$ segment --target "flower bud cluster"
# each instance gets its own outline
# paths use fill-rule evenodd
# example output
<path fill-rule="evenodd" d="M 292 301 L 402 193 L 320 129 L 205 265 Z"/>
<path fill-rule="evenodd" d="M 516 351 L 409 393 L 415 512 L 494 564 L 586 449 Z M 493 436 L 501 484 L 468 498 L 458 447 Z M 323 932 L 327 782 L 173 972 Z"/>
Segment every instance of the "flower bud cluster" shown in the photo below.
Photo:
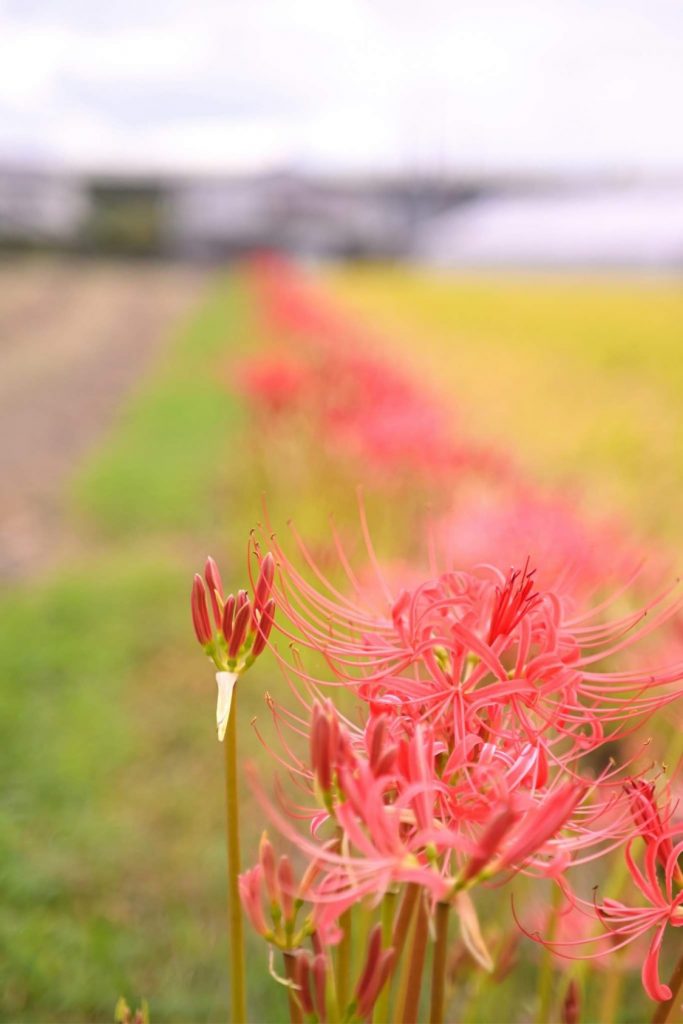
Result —
<path fill-rule="evenodd" d="M 197 639 L 219 670 L 239 673 L 247 669 L 265 649 L 273 624 L 276 603 L 271 596 L 275 565 L 273 555 L 268 552 L 262 560 L 252 599 L 245 590 L 225 596 L 218 566 L 210 556 L 207 560 L 203 578 L 197 573 L 194 578 L 191 596 L 192 619 Z"/>
<path fill-rule="evenodd" d="M 344 1020 L 369 1020 L 381 991 L 388 981 L 395 959 L 394 947 L 383 949 L 381 927 L 377 924 L 371 931 L 368 939 L 363 966 L 354 988 L 353 995 L 347 1007 L 340 1007 Z M 297 998 L 304 1013 L 318 1021 L 330 1020 L 330 1003 L 332 998 L 329 983 L 331 971 L 328 957 L 323 953 L 311 953 L 303 948 L 293 952 L 294 964 L 292 973 Z"/>
<path fill-rule="evenodd" d="M 239 881 L 240 895 L 244 909 L 254 929 L 272 944 L 283 950 L 297 948 L 316 927 L 310 918 L 297 927 L 298 916 L 318 872 L 316 862 L 312 863 L 297 884 L 290 858 L 285 853 L 278 859 L 265 831 L 259 844 L 259 860 L 253 867 L 242 874 Z"/>

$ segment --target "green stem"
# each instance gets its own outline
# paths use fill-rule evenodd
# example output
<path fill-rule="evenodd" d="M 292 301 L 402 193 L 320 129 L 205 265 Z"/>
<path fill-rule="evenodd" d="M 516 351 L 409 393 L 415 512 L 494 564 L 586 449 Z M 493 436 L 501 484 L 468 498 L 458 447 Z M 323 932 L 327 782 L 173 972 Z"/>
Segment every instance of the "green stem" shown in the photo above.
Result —
<path fill-rule="evenodd" d="M 436 932 L 432 966 L 430 1024 L 443 1024 L 444 1018 L 445 984 L 448 938 L 448 931 L 450 904 L 439 902 L 436 906 Z"/>
<path fill-rule="evenodd" d="M 409 883 L 405 890 L 393 932 L 395 954 L 394 969 L 394 977 L 398 976 L 398 984 L 394 1002 L 393 1017 L 394 1024 L 400 1024 L 402 1009 L 405 1002 L 409 975 L 409 965 L 407 956 L 404 962 L 403 955 L 406 946 L 410 949 L 414 932 L 414 913 L 420 887 L 413 883 Z"/>
<path fill-rule="evenodd" d="M 393 931 L 393 945 L 395 952 L 395 960 L 397 964 L 401 958 L 406 942 L 415 904 L 419 891 L 418 885 L 414 883 L 409 883 L 406 888 Z"/>
<path fill-rule="evenodd" d="M 393 926 L 396 898 L 396 894 L 388 891 L 384 896 L 381 908 L 382 944 L 384 950 L 392 945 Z M 389 1020 L 389 1013 L 391 978 L 383 987 L 375 1005 L 373 1018 L 381 1024 Z"/>
<path fill-rule="evenodd" d="M 671 999 L 660 1003 L 652 1019 L 652 1024 L 678 1024 L 683 1018 L 681 1011 L 681 992 L 683 988 L 683 953 L 677 962 L 669 983 L 672 994 Z"/>
<path fill-rule="evenodd" d="M 604 981 L 603 993 L 600 1005 L 599 1020 L 605 1024 L 614 1024 L 617 1015 L 624 975 L 623 966 L 618 955 L 613 956 L 613 964 Z"/>
<path fill-rule="evenodd" d="M 343 935 L 338 947 L 336 970 L 336 991 L 338 1003 L 342 1013 L 346 1010 L 349 999 L 351 966 L 352 915 L 350 907 L 340 917 L 339 922 Z"/>
<path fill-rule="evenodd" d="M 538 984 L 537 988 L 538 1004 L 536 1019 L 536 1024 L 548 1024 L 553 994 L 553 981 L 555 962 L 550 949 L 546 948 L 543 952 L 538 974 Z M 559 885 L 555 885 L 553 889 L 550 922 L 548 932 L 550 943 L 554 939 L 557 927 L 558 917 L 562 894 Z"/>
<path fill-rule="evenodd" d="M 412 931 L 412 939 L 409 957 L 405 966 L 405 980 L 398 1003 L 396 1020 L 404 1024 L 416 1024 L 418 1015 L 425 954 L 428 937 L 428 917 L 424 899 L 421 895 L 418 901 Z"/>
<path fill-rule="evenodd" d="M 243 1024 L 247 1021 L 243 922 L 239 892 L 240 854 L 239 825 L 239 797 L 238 793 L 236 708 L 237 692 L 235 688 L 224 744 L 225 750 L 225 777 L 228 885 L 229 953 L 231 976 L 231 1024 Z"/>

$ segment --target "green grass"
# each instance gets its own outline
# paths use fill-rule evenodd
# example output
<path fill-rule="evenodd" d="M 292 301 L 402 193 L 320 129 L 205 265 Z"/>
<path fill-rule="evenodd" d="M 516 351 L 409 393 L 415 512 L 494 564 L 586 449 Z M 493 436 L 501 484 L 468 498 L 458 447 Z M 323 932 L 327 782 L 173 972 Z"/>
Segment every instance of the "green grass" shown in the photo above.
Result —
<path fill-rule="evenodd" d="M 1 762 L 4 779 L 10 782 L 1 820 L 1 864 L 3 900 L 0 915 L 0 997 L 7 1019 L 104 1018 L 112 986 L 120 987 L 134 971 L 142 947 L 124 891 L 130 839 L 125 829 L 126 803 L 117 808 L 115 793 L 122 795 L 126 766 L 140 754 L 141 738 L 128 716 L 129 684 L 153 662 L 156 652 L 175 640 L 170 617 L 155 615 L 156 609 L 182 580 L 165 565 L 100 564 L 96 572 L 84 571 L 4 601 L 0 662 L 3 666 Z"/>

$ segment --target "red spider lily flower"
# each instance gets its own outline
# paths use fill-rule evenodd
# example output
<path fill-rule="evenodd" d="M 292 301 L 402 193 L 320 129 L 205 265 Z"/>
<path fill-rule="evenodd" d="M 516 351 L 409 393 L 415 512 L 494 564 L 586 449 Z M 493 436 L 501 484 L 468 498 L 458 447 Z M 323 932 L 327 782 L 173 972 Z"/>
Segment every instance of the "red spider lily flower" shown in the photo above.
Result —
<path fill-rule="evenodd" d="M 672 850 L 672 841 L 668 831 L 674 811 L 668 790 L 661 799 L 667 806 L 664 821 L 660 807 L 660 802 L 657 797 L 654 783 L 640 778 L 626 780 L 624 784 L 634 821 L 641 836 L 649 843 L 656 843 L 660 866 L 665 867 Z M 675 870 L 675 877 L 678 885 L 683 885 L 683 873 L 677 863 Z"/>
<path fill-rule="evenodd" d="M 646 843 L 642 857 L 642 869 L 633 856 L 634 841 L 630 840 L 626 845 L 624 853 L 630 875 L 636 887 L 645 899 L 645 905 L 630 906 L 619 900 L 606 898 L 600 903 L 591 903 L 574 896 L 569 897 L 575 905 L 595 914 L 605 930 L 602 935 L 557 941 L 543 941 L 536 935 L 529 935 L 560 955 L 574 958 L 573 949 L 590 944 L 601 944 L 607 948 L 578 958 L 604 955 L 606 951 L 615 951 L 649 933 L 653 932 L 648 951 L 642 963 L 641 978 L 646 993 L 654 1001 L 664 1001 L 671 998 L 671 989 L 659 979 L 659 958 L 664 937 L 668 927 L 683 927 L 683 890 L 676 880 L 680 857 L 683 853 L 683 829 L 676 828 Z M 664 860 L 660 854 L 661 846 L 671 850 Z M 663 864 L 663 873 L 658 872 L 658 864 Z M 528 936 L 528 931 L 520 925 Z"/>
<path fill-rule="evenodd" d="M 342 840 L 321 850 L 314 840 L 301 835 L 284 812 L 272 804 L 255 781 L 256 793 L 279 830 L 322 868 L 323 878 L 308 894 L 312 903 L 322 905 L 319 918 L 329 931 L 343 909 L 369 893 L 378 896 L 396 883 L 417 882 L 431 893 L 433 900 L 446 900 L 470 884 L 522 869 L 553 875 L 565 868 L 572 859 L 592 859 L 591 848 L 619 841 L 625 825 L 630 828 L 628 809 L 611 817 L 599 800 L 583 805 L 589 787 L 575 778 L 565 780 L 561 771 L 552 773 L 552 785 L 528 786 L 528 757 L 521 768 L 514 762 L 487 754 L 448 776 L 439 766 L 446 752 L 433 729 L 422 723 L 409 723 L 410 734 L 393 743 L 390 736 L 400 728 L 386 716 L 354 731 L 342 721 L 333 705 L 328 701 L 313 705 L 311 732 L 311 769 L 299 761 L 291 767 L 304 792 L 314 797 L 314 806 L 298 804 L 291 811 L 292 816 L 309 820 L 315 837 L 326 822 L 333 823 Z"/>
<path fill-rule="evenodd" d="M 316 580 L 312 582 L 289 561 L 277 541 L 272 541 L 280 570 L 273 590 L 282 633 L 296 644 L 323 654 L 336 680 L 352 688 L 375 709 L 439 723 L 454 735 L 511 740 L 522 737 L 568 762 L 605 743 L 678 695 L 683 662 L 652 669 L 602 667 L 608 659 L 616 659 L 672 619 L 681 603 L 663 593 L 640 610 L 609 621 L 604 618 L 609 602 L 582 616 L 570 616 L 557 594 L 533 591 L 533 571 L 529 567 L 504 575 L 490 566 L 475 573 L 446 572 L 394 597 L 387 589 L 368 539 L 369 556 L 385 589 L 385 611 L 377 611 L 358 590 L 358 574 L 352 573 L 343 550 L 339 554 L 355 592 L 348 597 L 325 578 L 298 537 L 306 561 Z M 306 687 L 325 685 L 325 679 L 313 679 L 297 664 L 294 669 Z"/>
<path fill-rule="evenodd" d="M 677 885 L 678 892 L 674 890 L 675 878 L 683 845 L 680 830 L 662 836 L 646 845 L 642 872 L 632 855 L 632 843 L 628 843 L 625 852 L 628 868 L 634 883 L 646 899 L 648 907 L 629 907 L 619 901 L 605 899 L 596 909 L 600 920 L 612 936 L 620 942 L 625 939 L 636 938 L 645 931 L 655 930 L 641 973 L 644 989 L 651 999 L 661 1001 L 671 999 L 671 989 L 659 980 L 658 963 L 664 935 L 668 926 L 679 927 L 683 926 L 683 890 Z M 670 844 L 671 849 L 664 863 L 664 877 L 661 881 L 656 866 L 660 859 L 660 847 Z"/>
<path fill-rule="evenodd" d="M 280 832 L 315 865 L 315 875 L 305 892 L 310 911 L 302 926 L 295 925 L 294 884 L 285 861 L 270 881 L 282 921 L 289 921 L 289 936 L 305 928 L 327 946 L 340 940 L 340 915 L 362 900 L 379 900 L 385 892 L 411 882 L 422 888 L 431 904 L 453 902 L 464 924 L 464 936 L 482 965 L 492 966 L 468 890 L 477 883 L 502 882 L 517 871 L 563 880 L 566 870 L 622 845 L 636 823 L 646 839 L 649 853 L 677 883 L 678 850 L 667 831 L 669 817 L 655 812 L 654 795 L 639 776 L 622 782 L 629 763 L 609 763 L 601 772 L 583 768 L 585 756 L 674 696 L 680 665 L 652 673 L 614 670 L 610 661 L 669 619 L 676 603 L 655 600 L 646 611 L 606 621 L 607 603 L 592 617 L 571 617 L 557 593 L 536 590 L 530 564 L 505 574 L 494 568 L 436 575 L 394 597 L 370 544 L 367 549 L 379 583 L 368 599 L 342 548 L 337 547 L 351 587 L 348 594 L 328 580 L 301 544 L 308 574 L 296 569 L 273 538 L 274 569 L 268 579 L 268 598 L 278 610 L 278 630 L 293 643 L 290 657 L 277 656 L 300 706 L 292 712 L 268 700 L 285 753 L 278 759 L 289 770 L 296 793 L 271 802 L 256 779 L 254 791 Z M 598 908 L 610 948 L 667 923 L 677 926 L 683 911 L 663 903 L 633 912 L 612 900 Z M 326 683 L 351 688 L 361 700 L 360 716 L 347 720 L 321 692 Z M 659 991 L 654 979 L 661 936 L 658 929 L 647 960 L 649 992 Z M 306 649 L 323 658 L 330 671 L 325 677 L 306 670 Z M 309 764 L 289 744 L 283 725 L 309 743 Z M 235 607 L 248 608 L 246 596 L 237 598 Z M 263 573 L 258 543 L 251 546 Z M 302 833 L 296 821 L 310 825 Z"/>

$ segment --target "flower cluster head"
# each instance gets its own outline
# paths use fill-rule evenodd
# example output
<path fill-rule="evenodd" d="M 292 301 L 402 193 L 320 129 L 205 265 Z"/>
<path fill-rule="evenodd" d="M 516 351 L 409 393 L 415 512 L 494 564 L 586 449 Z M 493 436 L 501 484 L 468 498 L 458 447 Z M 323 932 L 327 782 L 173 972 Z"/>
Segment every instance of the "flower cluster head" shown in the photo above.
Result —
<path fill-rule="evenodd" d="M 239 676 L 250 667 L 265 648 L 272 628 L 275 611 L 275 601 L 270 595 L 273 581 L 274 565 L 273 557 L 269 555 L 263 559 L 252 599 L 245 590 L 225 596 L 218 566 L 211 556 L 207 559 L 203 578 L 198 573 L 194 577 L 191 594 L 191 614 L 196 637 L 208 657 L 212 659 L 217 669 L 216 678 L 219 692 L 217 710 L 218 740 L 223 740 L 229 719 L 234 686 Z"/>
<path fill-rule="evenodd" d="M 464 945 L 481 967 L 494 969 L 473 897 L 480 885 L 503 885 L 519 872 L 558 881 L 569 894 L 568 871 L 623 846 L 629 871 L 649 906 L 635 910 L 610 898 L 583 908 L 604 924 L 610 949 L 656 929 L 642 976 L 652 998 L 668 998 L 656 972 L 663 931 L 683 922 L 680 857 L 683 838 L 671 828 L 672 810 L 660 811 L 653 784 L 633 769 L 639 755 L 621 742 L 640 723 L 679 694 L 682 664 L 642 668 L 637 653 L 678 612 L 679 600 L 666 592 L 634 612 L 618 597 L 577 613 L 563 595 L 539 585 L 530 559 L 506 571 L 487 565 L 465 571 L 435 572 L 402 588 L 389 588 L 362 519 L 374 584 L 365 587 L 337 537 L 340 564 L 349 585 L 328 579 L 295 533 L 304 568 L 291 561 L 273 534 L 267 555 L 253 534 L 250 560 L 258 566 L 253 595 L 224 596 L 217 568 L 211 560 L 193 585 L 192 612 L 198 639 L 222 675 L 234 681 L 264 648 L 274 625 L 279 639 L 268 641 L 298 702 L 292 711 L 267 696 L 283 749 L 276 756 L 291 778 L 293 793 L 281 785 L 274 800 L 253 775 L 254 790 L 280 833 L 307 861 L 298 883 L 289 856 L 277 858 L 269 839 L 262 838 L 258 862 L 241 876 L 240 891 L 247 918 L 270 945 L 292 958 L 288 979 L 304 1012 L 323 1020 L 331 948 L 344 938 L 346 913 L 359 902 L 374 908 L 391 893 L 416 891 L 433 914 L 441 905 L 456 908 Z M 354 991 L 354 1013 L 366 1017 L 394 962 L 395 949 L 372 935 L 366 968 Z M 637 866 L 633 833 L 646 845 L 644 869 Z M 344 703 L 331 699 L 342 690 L 349 695 Z"/>
<path fill-rule="evenodd" d="M 671 876 L 668 891 L 655 903 L 662 922 L 678 925 L 678 847 L 671 837 L 668 818 L 657 811 L 651 784 L 625 763 L 599 754 L 678 694 L 681 664 L 645 670 L 634 667 L 633 651 L 677 611 L 677 600 L 662 594 L 645 608 L 609 617 L 610 601 L 574 617 L 558 594 L 537 587 L 535 570 L 528 561 L 506 573 L 490 566 L 473 571 L 445 571 L 393 594 L 385 583 L 374 550 L 367 546 L 379 583 L 366 595 L 341 546 L 339 559 L 349 578 L 348 593 L 326 578 L 299 540 L 307 571 L 296 568 L 273 536 L 269 593 L 277 612 L 277 627 L 291 653 L 276 654 L 299 702 L 295 712 L 268 700 L 286 752 L 279 758 L 295 781 L 297 797 L 272 801 L 255 779 L 256 790 L 280 832 L 313 864 L 304 892 L 296 890 L 305 923 L 297 931 L 333 945 L 344 932 L 339 920 L 349 907 L 407 887 L 419 886 L 433 909 L 443 903 L 457 907 L 464 943 L 481 965 L 493 967 L 469 892 L 484 883 L 501 884 L 519 871 L 564 881 L 567 871 L 627 843 L 636 827 L 648 844 L 650 872 L 658 865 Z M 267 869 L 262 852 L 259 865 L 243 876 L 243 903 L 255 927 L 274 945 L 291 944 L 291 933 L 282 932 L 283 905 L 275 896 L 273 859 Z M 346 716 L 330 696 L 341 688 L 352 692 L 359 707 Z M 623 912 L 613 903 L 602 905 L 602 919 L 618 917 L 623 931 Z M 648 881 L 640 873 L 635 877 L 655 901 L 654 874 Z M 268 921 L 262 911 L 264 890 L 276 914 Z M 255 540 L 253 550 L 261 566 L 266 563 Z M 651 927 L 654 910 L 638 924 Z M 309 742 L 306 755 L 299 750 L 303 737 Z M 295 822 L 309 822 L 303 833 Z M 629 868 L 636 871 L 628 846 Z"/>

